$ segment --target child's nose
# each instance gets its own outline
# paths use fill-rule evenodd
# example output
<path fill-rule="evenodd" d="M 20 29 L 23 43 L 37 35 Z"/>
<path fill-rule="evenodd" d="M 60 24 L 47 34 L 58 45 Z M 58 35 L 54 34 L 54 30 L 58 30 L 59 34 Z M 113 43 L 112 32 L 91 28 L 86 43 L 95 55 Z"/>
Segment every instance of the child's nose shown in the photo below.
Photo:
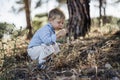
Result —
<path fill-rule="evenodd" d="M 60 24 L 61 29 L 63 26 L 63 24 Z"/>
<path fill-rule="evenodd" d="M 61 26 L 63 26 L 63 23 L 60 23 Z"/>
<path fill-rule="evenodd" d="M 60 26 L 61 30 L 63 27 L 61 24 Z"/>

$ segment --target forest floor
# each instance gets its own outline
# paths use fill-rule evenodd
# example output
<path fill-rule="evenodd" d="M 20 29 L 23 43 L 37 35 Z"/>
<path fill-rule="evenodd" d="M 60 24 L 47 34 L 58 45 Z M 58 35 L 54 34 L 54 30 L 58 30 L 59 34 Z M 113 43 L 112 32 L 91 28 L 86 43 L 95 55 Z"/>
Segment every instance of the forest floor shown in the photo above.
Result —
<path fill-rule="evenodd" d="M 89 34 L 89 37 L 84 38 L 82 39 L 78 39 L 68 44 L 69 43 L 65 43 L 60 45 L 61 51 L 58 55 L 56 55 L 54 59 L 51 61 L 46 63 L 46 65 L 49 67 L 45 70 L 37 70 L 36 68 L 36 64 L 31 62 L 30 58 L 27 56 L 27 52 L 21 53 L 18 54 L 20 55 L 10 56 L 4 56 L 4 61 L 3 65 L 0 69 L 0 80 L 120 80 L 120 32 L 115 32 L 107 34 L 103 34 L 100 32 L 96 30 Z"/>

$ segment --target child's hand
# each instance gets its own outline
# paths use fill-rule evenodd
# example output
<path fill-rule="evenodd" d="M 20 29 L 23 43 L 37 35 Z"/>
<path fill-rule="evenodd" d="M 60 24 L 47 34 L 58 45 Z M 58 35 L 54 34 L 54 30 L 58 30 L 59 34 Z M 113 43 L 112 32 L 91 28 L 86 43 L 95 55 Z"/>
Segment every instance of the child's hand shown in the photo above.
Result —
<path fill-rule="evenodd" d="M 58 39 L 60 37 L 62 37 L 66 35 L 67 31 L 66 29 L 64 29 L 60 30 L 57 34 Z"/>
<path fill-rule="evenodd" d="M 57 37 L 58 38 L 62 37 L 66 35 L 67 31 L 66 29 L 61 29 L 59 32 L 58 30 Z"/>
<path fill-rule="evenodd" d="M 67 30 L 66 29 L 62 29 L 60 32 L 61 36 L 65 36 L 67 32 Z"/>

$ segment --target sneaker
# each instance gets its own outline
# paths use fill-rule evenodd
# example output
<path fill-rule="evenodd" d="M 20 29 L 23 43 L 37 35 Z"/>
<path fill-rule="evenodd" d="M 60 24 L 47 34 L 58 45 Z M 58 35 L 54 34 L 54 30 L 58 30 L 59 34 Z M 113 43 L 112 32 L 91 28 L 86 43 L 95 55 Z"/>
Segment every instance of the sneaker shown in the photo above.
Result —
<path fill-rule="evenodd" d="M 40 63 L 42 64 L 38 64 L 37 68 L 38 66 L 38 70 L 45 70 L 46 68 L 46 67 L 45 63 Z"/>
<path fill-rule="evenodd" d="M 50 57 L 45 61 L 48 62 L 52 62 L 54 60 L 52 59 L 54 58 Z"/>

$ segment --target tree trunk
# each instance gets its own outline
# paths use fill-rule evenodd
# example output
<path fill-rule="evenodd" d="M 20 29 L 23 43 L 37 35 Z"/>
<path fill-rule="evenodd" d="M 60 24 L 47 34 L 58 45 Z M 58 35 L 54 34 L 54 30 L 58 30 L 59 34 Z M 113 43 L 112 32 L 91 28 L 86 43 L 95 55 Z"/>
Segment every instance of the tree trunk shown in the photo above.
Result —
<path fill-rule="evenodd" d="M 69 32 L 68 35 L 70 40 L 71 40 L 71 36 L 74 36 L 74 39 L 76 39 L 81 36 L 83 36 L 84 37 L 88 31 L 89 31 L 91 22 L 89 21 L 91 21 L 90 19 L 90 15 L 89 11 L 90 13 L 89 6 L 89 0 L 67 0 L 67 4 L 69 13 L 69 18 L 67 26 Z"/>
<path fill-rule="evenodd" d="M 27 39 L 30 39 L 32 36 L 32 30 L 31 21 L 30 12 L 30 8 L 31 0 L 24 0 L 25 6 L 26 19 L 27 24 L 27 28 L 29 31 L 27 35 Z"/>
<path fill-rule="evenodd" d="M 104 13 L 103 21 L 103 25 L 105 25 L 107 21 L 106 20 L 106 0 L 104 0 L 103 3 L 103 15 Z"/>
<path fill-rule="evenodd" d="M 102 22 L 102 0 L 99 0 L 99 26 L 101 26 Z"/>

